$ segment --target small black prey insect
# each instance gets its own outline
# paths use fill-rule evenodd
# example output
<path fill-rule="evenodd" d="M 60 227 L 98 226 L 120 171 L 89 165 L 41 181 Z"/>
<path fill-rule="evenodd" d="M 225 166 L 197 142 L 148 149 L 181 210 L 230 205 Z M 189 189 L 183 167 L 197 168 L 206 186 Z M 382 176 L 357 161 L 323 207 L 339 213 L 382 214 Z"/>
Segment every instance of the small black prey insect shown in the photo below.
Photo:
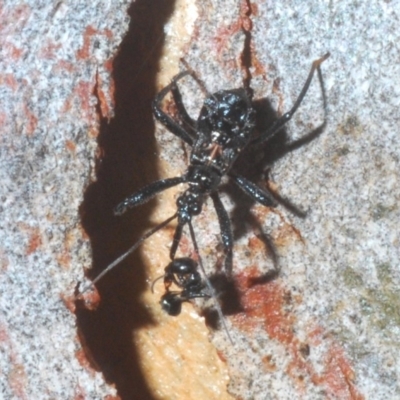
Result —
<path fill-rule="evenodd" d="M 172 316 L 176 316 L 181 313 L 182 303 L 197 298 L 213 298 L 216 310 L 229 340 L 233 344 L 221 307 L 214 289 L 206 275 L 191 221 L 188 224 L 195 252 L 198 258 L 198 264 L 194 259 L 187 257 L 177 258 L 171 261 L 165 269 L 164 275 L 153 281 L 151 288 L 152 292 L 155 284 L 158 280 L 164 278 L 165 293 L 161 298 L 160 303 L 163 310 Z M 169 291 L 172 283 L 182 289 L 181 291 Z M 204 281 L 197 269 L 199 264 L 201 271 L 204 276 Z"/>
<path fill-rule="evenodd" d="M 164 280 L 165 293 L 161 296 L 160 303 L 162 309 L 170 316 L 176 316 L 180 314 L 182 309 L 182 304 L 196 298 L 214 298 L 215 308 L 229 340 L 233 344 L 227 325 L 217 298 L 213 289 L 209 291 L 207 286 L 211 286 L 207 277 L 203 281 L 201 276 L 197 269 L 198 265 L 194 259 L 187 257 L 181 258 L 177 258 L 170 262 L 165 269 L 165 274 L 154 281 L 152 285 L 152 292 L 155 283 L 160 279 Z M 170 291 L 172 283 L 182 289 L 181 291 Z"/>
<path fill-rule="evenodd" d="M 128 197 L 114 209 L 114 215 L 121 215 L 128 209 L 145 203 L 161 192 L 184 182 L 189 187 L 176 199 L 177 212 L 172 216 L 144 235 L 133 247 L 129 254 L 135 249 L 149 236 L 177 217 L 178 221 L 170 251 L 170 259 L 174 259 L 185 225 L 191 222 L 192 218 L 200 214 L 205 201 L 210 195 L 217 213 L 225 255 L 225 270 L 229 276 L 232 270 L 233 250 L 233 236 L 229 217 L 220 199 L 218 191 L 223 177 L 227 176 L 242 190 L 256 202 L 268 207 L 275 207 L 277 204 L 269 191 L 258 186 L 233 170 L 233 166 L 240 152 L 248 145 L 258 145 L 271 139 L 292 117 L 300 105 L 309 87 L 316 69 L 321 74 L 320 65 L 329 57 L 329 53 L 313 62 L 306 81 L 291 110 L 275 121 L 270 128 L 254 137 L 255 125 L 255 110 L 252 104 L 252 96 L 250 90 L 243 88 L 219 91 L 211 94 L 206 91 L 204 83 L 190 70 L 184 71 L 175 76 L 170 84 L 160 91 L 153 102 L 153 111 L 156 118 L 172 133 L 192 147 L 188 169 L 183 176 L 159 180 L 148 185 Z M 207 95 L 196 122 L 189 116 L 183 103 L 177 82 L 189 74 Z M 170 91 L 179 114 L 180 123 L 162 110 L 161 103 Z M 108 267 L 104 273 L 112 268 Z"/>
<path fill-rule="evenodd" d="M 198 265 L 194 259 L 187 257 L 180 258 L 177 258 L 170 262 L 165 269 L 165 274 L 153 282 L 152 287 L 152 292 L 155 283 L 160 279 L 163 278 L 166 292 L 162 296 L 160 302 L 162 309 L 171 316 L 176 316 L 181 313 L 182 303 L 197 298 L 208 298 L 212 296 L 206 292 L 205 285 L 197 269 Z M 180 291 L 171 291 L 170 288 L 172 284 L 174 284 L 183 290 Z"/>
<path fill-rule="evenodd" d="M 233 166 L 239 154 L 246 146 L 264 143 L 274 137 L 293 116 L 307 93 L 315 71 L 321 76 L 320 65 L 331 55 L 328 53 L 313 62 L 307 78 L 299 95 L 291 109 L 274 122 L 269 129 L 254 137 L 255 125 L 255 110 L 252 103 L 252 92 L 245 88 L 222 90 L 212 94 L 208 93 L 203 82 L 189 69 L 176 75 L 170 84 L 160 91 L 153 102 L 153 111 L 156 118 L 167 127 L 170 131 L 192 147 L 188 169 L 184 176 L 159 180 L 148 185 L 128 197 L 114 209 L 114 215 L 121 215 L 128 209 L 145 203 L 161 192 L 184 182 L 188 187 L 177 199 L 177 212 L 173 215 L 146 233 L 126 252 L 109 265 L 105 270 L 92 281 L 92 286 L 118 264 L 132 253 L 149 237 L 177 218 L 178 222 L 170 252 L 170 259 L 174 260 L 184 226 L 188 225 L 194 240 L 194 234 L 191 222 L 193 217 L 201 213 L 202 207 L 208 196 L 212 199 L 218 216 L 225 255 L 225 269 L 228 277 L 231 273 L 233 256 L 233 236 L 229 218 L 218 193 L 222 178 L 227 175 L 242 190 L 255 201 L 265 206 L 275 207 L 276 203 L 269 190 L 261 188 L 233 170 Z M 181 94 L 177 84 L 181 79 L 189 75 L 195 80 L 203 92 L 207 94 L 196 122 L 189 116 L 183 103 Z M 162 110 L 161 103 L 170 91 L 179 114 L 180 123 Z M 322 90 L 324 107 L 326 103 L 324 91 Z M 205 271 L 201 266 L 202 272 L 207 282 Z"/>

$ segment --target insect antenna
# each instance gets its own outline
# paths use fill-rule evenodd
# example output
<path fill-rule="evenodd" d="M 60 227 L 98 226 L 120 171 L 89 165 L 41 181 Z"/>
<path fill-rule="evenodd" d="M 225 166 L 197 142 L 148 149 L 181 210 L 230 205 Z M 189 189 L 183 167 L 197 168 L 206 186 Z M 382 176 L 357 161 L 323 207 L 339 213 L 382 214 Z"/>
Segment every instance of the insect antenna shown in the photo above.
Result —
<path fill-rule="evenodd" d="M 220 305 L 218 301 L 217 295 L 211 283 L 208 278 L 201 258 L 192 223 L 189 221 L 188 223 L 191 237 L 193 244 L 195 252 L 198 258 L 198 262 L 205 282 L 210 294 L 213 299 L 215 304 L 215 308 L 218 314 L 220 320 L 226 333 L 228 338 L 232 345 L 235 345 L 229 333 L 228 327 Z"/>
<path fill-rule="evenodd" d="M 119 264 L 137 249 L 145 240 L 164 227 L 170 222 L 177 217 L 177 213 L 176 213 L 152 229 L 147 232 L 133 245 L 124 253 L 116 259 L 110 264 L 80 293 L 83 294 L 92 287 L 109 272 L 115 267 Z"/>
<path fill-rule="evenodd" d="M 154 287 L 155 285 L 159 280 L 164 278 L 165 276 L 165 274 L 162 275 L 153 280 L 151 287 L 151 291 L 154 295 Z"/>

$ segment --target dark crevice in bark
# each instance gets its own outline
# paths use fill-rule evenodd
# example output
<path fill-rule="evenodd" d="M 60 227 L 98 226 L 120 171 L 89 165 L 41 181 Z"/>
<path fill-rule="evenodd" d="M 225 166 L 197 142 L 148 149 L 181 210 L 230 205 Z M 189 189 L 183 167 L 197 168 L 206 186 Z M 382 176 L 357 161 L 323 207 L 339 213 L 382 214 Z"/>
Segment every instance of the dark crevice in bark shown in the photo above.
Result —
<path fill-rule="evenodd" d="M 93 264 L 89 274 L 91 278 L 96 277 L 106 266 L 130 247 L 149 227 L 149 215 L 155 203 L 151 202 L 116 218 L 112 212 L 113 208 L 128 195 L 149 182 L 158 179 L 155 154 L 154 123 L 151 107 L 151 102 L 157 92 L 155 84 L 164 38 L 163 27 L 170 17 L 174 7 L 175 0 L 138 0 L 131 5 L 129 12 L 131 19 L 129 30 L 113 63 L 113 75 L 115 82 L 115 117 L 109 122 L 101 118 L 100 133 L 98 138 L 99 152 L 96 169 L 98 179 L 87 188 L 81 208 L 82 224 L 90 238 L 93 254 Z M 78 301 L 76 312 L 79 330 L 84 346 L 104 375 L 108 382 L 115 384 L 120 398 L 124 400 L 154 398 L 141 369 L 139 356 L 132 340 L 132 331 L 154 323 L 139 298 L 146 287 L 146 278 L 140 252 L 136 252 L 96 284 L 101 297 L 99 307 L 94 311 L 87 310 Z"/>

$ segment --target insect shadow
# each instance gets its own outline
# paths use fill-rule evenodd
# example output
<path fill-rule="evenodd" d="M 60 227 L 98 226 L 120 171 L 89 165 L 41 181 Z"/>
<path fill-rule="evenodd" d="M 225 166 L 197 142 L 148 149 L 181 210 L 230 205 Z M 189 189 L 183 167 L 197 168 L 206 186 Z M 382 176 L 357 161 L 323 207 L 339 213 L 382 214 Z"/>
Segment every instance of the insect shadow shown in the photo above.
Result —
<path fill-rule="evenodd" d="M 236 162 L 235 166 L 249 181 L 267 183 L 269 179 L 269 170 L 274 163 L 288 154 L 308 144 L 319 137 L 326 127 L 326 117 L 321 124 L 298 140 L 292 141 L 286 127 L 282 128 L 272 139 L 260 146 L 250 146 L 245 149 Z M 269 281 L 272 276 L 276 276 L 280 269 L 277 252 L 272 239 L 251 211 L 256 202 L 250 197 L 246 195 L 234 185 L 223 185 L 220 190 L 228 195 L 234 205 L 230 213 L 232 223 L 234 240 L 238 240 L 250 230 L 256 233 L 257 238 L 264 244 L 266 255 L 272 261 L 275 272 L 271 270 L 266 273 L 265 277 L 261 276 L 255 282 Z M 256 130 L 261 132 L 266 130 L 279 118 L 267 97 L 253 101 L 253 106 L 256 111 Z M 292 200 L 282 196 L 277 191 L 270 191 L 275 201 L 299 218 L 306 218 L 308 212 L 304 209 L 309 205 L 295 204 Z M 322 76 L 318 74 L 323 98 L 325 104 L 325 91 Z M 251 164 L 247 160 L 252 160 Z"/>

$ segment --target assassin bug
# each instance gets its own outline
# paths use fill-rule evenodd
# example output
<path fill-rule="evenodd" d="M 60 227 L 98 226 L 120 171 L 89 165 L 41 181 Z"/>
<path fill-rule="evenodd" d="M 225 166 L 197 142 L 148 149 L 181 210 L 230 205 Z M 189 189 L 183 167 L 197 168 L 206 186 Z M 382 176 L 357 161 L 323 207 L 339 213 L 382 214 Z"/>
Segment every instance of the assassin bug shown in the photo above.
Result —
<path fill-rule="evenodd" d="M 178 220 L 169 257 L 174 260 L 184 226 L 191 223 L 192 218 L 200 214 L 205 201 L 210 195 L 217 213 L 225 255 L 225 271 L 229 276 L 232 270 L 233 252 L 233 236 L 229 218 L 218 193 L 222 178 L 227 176 L 246 194 L 256 202 L 268 207 L 276 207 L 276 202 L 268 189 L 261 188 L 234 170 L 234 164 L 240 152 L 247 146 L 260 144 L 269 140 L 290 120 L 300 105 L 309 87 L 316 70 L 321 74 L 320 65 L 331 55 L 328 53 L 313 62 L 305 83 L 297 99 L 291 109 L 273 123 L 271 127 L 253 138 L 255 127 L 255 110 L 252 103 L 251 91 L 245 88 L 223 90 L 210 94 L 201 80 L 189 69 L 180 73 L 173 78 L 171 83 L 159 92 L 153 103 L 153 111 L 156 118 L 172 133 L 191 146 L 190 163 L 186 173 L 179 177 L 163 179 L 150 184 L 123 200 L 114 210 L 114 215 L 121 215 L 131 208 L 145 203 L 162 191 L 182 183 L 189 186 L 176 200 L 177 212 L 146 234 L 124 255 L 119 258 L 117 263 L 133 251 L 148 237 L 174 219 Z M 196 81 L 206 96 L 197 121 L 193 120 L 186 111 L 177 82 L 189 75 Z M 161 103 L 168 93 L 171 93 L 179 115 L 179 122 L 162 110 Z M 104 273 L 116 265 L 115 261 Z"/>
<path fill-rule="evenodd" d="M 229 217 L 220 199 L 218 191 L 223 177 L 227 176 L 246 194 L 256 202 L 268 207 L 273 207 L 277 205 L 272 195 L 267 189 L 263 189 L 239 174 L 234 169 L 235 161 L 242 150 L 248 146 L 261 144 L 274 137 L 292 117 L 304 99 L 316 70 L 321 75 L 320 65 L 331 55 L 328 53 L 313 62 L 307 78 L 299 95 L 291 109 L 274 122 L 268 129 L 254 137 L 256 112 L 252 102 L 251 90 L 244 88 L 220 91 L 210 94 L 203 83 L 190 68 L 176 75 L 170 84 L 160 91 L 153 102 L 153 111 L 156 118 L 171 132 L 191 147 L 190 162 L 186 173 L 179 177 L 163 179 L 150 184 L 123 200 L 114 210 L 114 215 L 121 215 L 129 209 L 145 203 L 162 191 L 182 183 L 189 186 L 176 200 L 177 209 L 176 213 L 146 233 L 126 252 L 113 262 L 99 275 L 92 281 L 92 285 L 138 248 L 142 242 L 173 220 L 178 220 L 170 252 L 171 263 L 167 266 L 164 277 L 166 292 L 161 298 L 162 307 L 171 315 L 179 315 L 182 302 L 199 297 L 213 297 L 222 321 L 226 327 L 214 290 L 205 273 L 204 268 L 199 257 L 201 271 L 204 276 L 204 284 L 192 259 L 175 259 L 175 255 L 180 242 L 184 226 L 188 225 L 196 253 L 199 254 L 191 219 L 200 214 L 204 203 L 209 196 L 212 200 L 217 213 L 225 255 L 225 271 L 229 277 L 232 271 L 233 251 L 233 236 Z M 197 121 L 193 120 L 186 111 L 177 83 L 186 76 L 192 76 L 206 96 Z M 179 122 L 163 111 L 161 104 L 168 93 L 171 93 L 179 115 Z M 181 288 L 180 292 L 169 291 L 169 286 L 174 283 Z M 322 89 L 324 107 L 326 103 L 324 91 Z M 209 293 L 204 290 L 207 286 Z"/>

